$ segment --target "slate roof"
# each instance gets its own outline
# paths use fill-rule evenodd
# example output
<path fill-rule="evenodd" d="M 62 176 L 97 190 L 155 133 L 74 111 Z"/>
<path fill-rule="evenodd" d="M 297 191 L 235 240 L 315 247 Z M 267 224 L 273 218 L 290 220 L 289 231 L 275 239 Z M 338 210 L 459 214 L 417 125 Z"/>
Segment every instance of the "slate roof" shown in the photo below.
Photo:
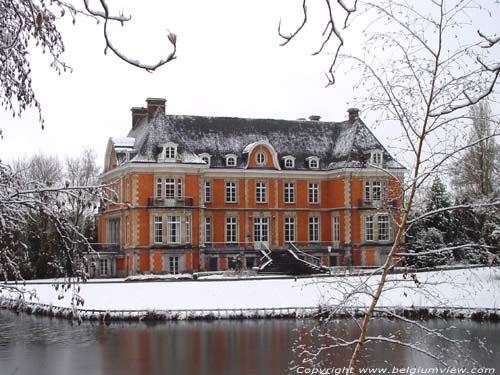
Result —
<path fill-rule="evenodd" d="M 363 167 L 368 160 L 370 151 L 379 150 L 383 152 L 384 166 L 391 169 L 401 169 L 405 168 L 392 157 L 363 122 L 358 118 L 351 125 L 348 121 L 338 122 L 330 122 L 299 120 L 295 121 L 271 119 L 248 119 L 244 118 L 167 115 L 159 111 L 152 120 L 142 119 L 134 129 L 130 131 L 124 143 L 130 146 L 131 139 L 135 139 L 134 146 L 135 155 L 130 162 L 156 162 L 163 143 L 172 142 L 177 144 L 182 163 L 204 163 L 198 155 L 205 153 L 211 154 L 211 168 L 225 167 L 225 154 L 234 154 L 238 155 L 238 167 L 243 167 L 246 163 L 245 148 L 251 143 L 264 140 L 269 142 L 275 149 L 278 154 L 278 159 L 283 166 L 282 157 L 291 155 L 295 157 L 295 169 L 307 169 L 306 157 L 315 156 L 320 157 L 320 169 L 335 169 L 347 167 Z"/>

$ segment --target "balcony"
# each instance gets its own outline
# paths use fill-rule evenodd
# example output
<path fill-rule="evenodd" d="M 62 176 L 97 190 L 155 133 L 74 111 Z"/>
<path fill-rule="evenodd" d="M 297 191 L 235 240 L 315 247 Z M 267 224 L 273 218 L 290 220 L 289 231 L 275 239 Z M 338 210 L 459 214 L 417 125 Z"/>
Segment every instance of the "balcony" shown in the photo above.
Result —
<path fill-rule="evenodd" d="M 119 243 L 90 243 L 91 246 L 93 250 L 99 253 L 115 252 L 119 252 L 121 251 L 121 247 Z"/>
<path fill-rule="evenodd" d="M 153 207 L 177 208 L 182 207 L 193 207 L 193 198 L 184 196 L 182 197 L 171 198 L 155 197 L 148 197 L 148 206 Z"/>

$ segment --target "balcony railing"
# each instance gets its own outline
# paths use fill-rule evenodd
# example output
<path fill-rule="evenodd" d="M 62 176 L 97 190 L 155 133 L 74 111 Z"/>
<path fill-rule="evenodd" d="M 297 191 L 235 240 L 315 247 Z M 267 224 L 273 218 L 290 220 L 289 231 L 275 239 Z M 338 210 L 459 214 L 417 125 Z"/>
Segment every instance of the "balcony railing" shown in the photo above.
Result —
<path fill-rule="evenodd" d="M 281 245 L 273 245 L 262 242 L 212 242 L 204 244 L 207 250 L 231 250 L 235 251 L 252 250 L 259 251 L 267 249 L 285 248 L 289 248 L 290 246 L 288 242 Z M 293 242 L 294 245 L 306 250 L 337 250 L 341 249 L 342 245 L 341 241 L 325 241 L 321 242 Z"/>
<path fill-rule="evenodd" d="M 157 197 L 148 197 L 148 206 L 159 207 L 193 207 L 193 197 L 182 196 L 180 197 L 171 198 Z"/>

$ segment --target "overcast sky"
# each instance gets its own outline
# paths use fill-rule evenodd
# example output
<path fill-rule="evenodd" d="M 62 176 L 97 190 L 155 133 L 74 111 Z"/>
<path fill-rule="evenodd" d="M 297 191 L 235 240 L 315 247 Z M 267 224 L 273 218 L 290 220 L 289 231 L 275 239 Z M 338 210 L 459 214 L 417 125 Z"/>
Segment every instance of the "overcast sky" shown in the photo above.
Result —
<path fill-rule="evenodd" d="M 45 117 L 45 130 L 40 129 L 37 110 L 29 110 L 20 120 L 0 110 L 0 126 L 5 134 L 0 143 L 0 158 L 7 160 L 41 151 L 61 155 L 77 155 L 86 147 L 96 149 L 101 166 L 108 138 L 112 136 L 126 136 L 131 124 L 130 107 L 143 106 L 147 97 L 162 97 L 167 99 L 167 113 L 199 115 L 294 119 L 315 114 L 327 121 L 341 121 L 347 118 L 346 110 L 353 100 L 352 82 L 357 79 L 355 74 L 339 75 L 336 86 L 325 88 L 326 80 L 324 73 L 329 67 L 330 55 L 310 56 L 319 45 L 323 12 L 312 9 L 310 26 L 298 39 L 283 48 L 276 29 L 281 17 L 284 30 L 292 30 L 300 20 L 302 1 L 275 0 L 170 0 L 166 1 L 150 0 L 108 0 L 115 10 L 118 3 L 126 14 L 132 14 L 132 20 L 123 27 L 116 25 L 111 29 L 114 45 L 130 57 L 145 63 L 152 63 L 168 55 L 170 48 L 167 38 L 167 28 L 178 35 L 178 59 L 151 73 L 129 66 L 110 53 L 104 55 L 104 43 L 101 26 L 91 20 L 80 17 L 74 27 L 68 18 L 60 24 L 66 47 L 62 59 L 74 68 L 72 73 L 58 75 L 49 67 L 50 59 L 34 49 L 32 53 L 33 85 Z M 344 34 L 349 48 L 358 48 L 357 35 Z M 376 132 L 383 144 L 388 145 L 391 135 L 378 128 Z M 361 114 L 368 124 L 372 122 Z"/>

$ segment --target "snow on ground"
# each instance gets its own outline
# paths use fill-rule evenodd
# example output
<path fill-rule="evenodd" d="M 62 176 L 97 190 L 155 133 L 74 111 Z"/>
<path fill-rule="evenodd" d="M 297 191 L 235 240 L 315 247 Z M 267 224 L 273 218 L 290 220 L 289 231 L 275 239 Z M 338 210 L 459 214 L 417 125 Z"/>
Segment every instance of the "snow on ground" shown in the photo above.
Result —
<path fill-rule="evenodd" d="M 354 289 L 363 293 L 347 297 L 348 306 L 362 306 L 368 304 L 369 298 L 365 292 L 377 285 L 380 276 L 375 276 L 369 279 L 365 276 L 360 277 L 350 276 L 344 277 L 281 279 L 249 279 L 225 281 L 182 281 L 94 283 L 81 284 L 81 294 L 85 301 L 83 309 L 110 310 L 163 310 L 186 309 L 226 309 L 301 307 L 315 307 L 321 305 L 336 305 L 343 300 L 346 293 L 352 293 Z M 421 286 L 410 277 L 404 278 L 402 274 L 389 275 L 387 288 L 378 306 L 397 307 L 411 306 L 420 307 L 443 307 L 500 308 L 500 270 L 491 268 L 476 268 L 459 270 L 417 273 L 417 279 Z M 66 292 L 65 298 L 58 300 L 58 294 L 51 284 L 28 284 L 27 288 L 36 290 L 38 302 L 63 307 L 70 306 L 70 291 Z M 3 296 L 8 297 L 8 293 L 3 292 Z"/>

